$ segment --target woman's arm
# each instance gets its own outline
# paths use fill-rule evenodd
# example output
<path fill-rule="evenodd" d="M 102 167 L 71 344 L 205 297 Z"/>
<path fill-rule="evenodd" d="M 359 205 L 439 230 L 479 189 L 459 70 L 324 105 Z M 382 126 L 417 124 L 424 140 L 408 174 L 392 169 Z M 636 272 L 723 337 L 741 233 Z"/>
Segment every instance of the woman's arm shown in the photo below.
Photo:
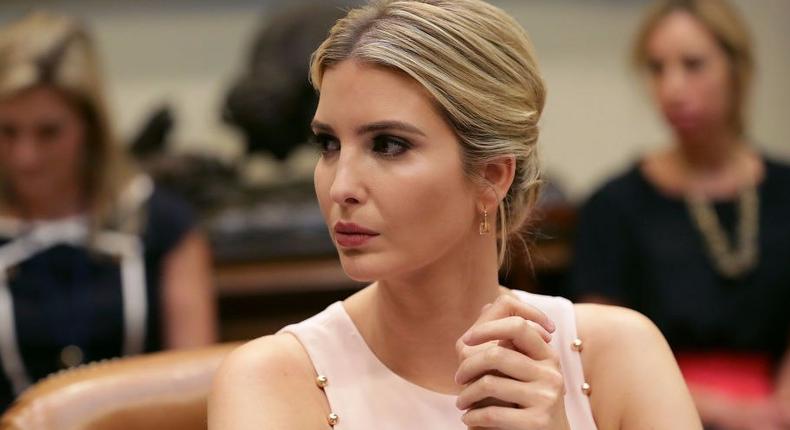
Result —
<path fill-rule="evenodd" d="M 763 400 L 741 400 L 713 391 L 709 389 L 690 387 L 693 398 L 701 417 L 706 425 L 712 425 L 721 430 L 774 430 L 790 428 L 787 421 L 782 422 L 784 412 L 779 402 L 772 398 Z"/>
<path fill-rule="evenodd" d="M 162 277 L 164 344 L 166 348 L 186 348 L 207 345 L 216 341 L 217 336 L 216 305 L 211 272 L 211 261 L 209 247 L 203 234 L 197 231 L 191 231 L 167 254 L 163 262 Z"/>
<path fill-rule="evenodd" d="M 776 389 L 775 400 L 781 415 L 782 422 L 785 426 L 790 427 L 790 349 L 786 349 L 785 353 L 779 368 Z"/>
<path fill-rule="evenodd" d="M 785 429 L 790 428 L 790 353 L 786 352 L 777 373 L 775 394 L 770 398 L 756 400 L 748 399 L 744 400 L 735 398 L 704 387 L 689 387 L 696 406 L 704 423 L 712 425 L 721 430 L 744 430 Z"/>
<path fill-rule="evenodd" d="M 578 334 L 584 342 L 582 357 L 586 378 L 592 389 L 590 400 L 596 421 L 600 430 L 617 429 L 690 430 L 702 428 L 698 414 L 671 350 L 660 332 L 652 322 L 637 312 L 618 307 L 588 304 L 576 305 Z"/>
<path fill-rule="evenodd" d="M 224 361 L 214 379 L 208 403 L 208 430 L 250 430 L 331 429 L 326 418 L 329 413 L 329 404 L 324 394 L 315 384 L 315 373 L 307 353 L 293 336 L 285 334 L 264 337 L 250 342 L 233 351 Z"/>
<path fill-rule="evenodd" d="M 778 374 L 776 386 L 776 394 L 777 398 L 784 402 L 786 407 L 790 408 L 790 349 L 785 351 L 784 356 L 780 364 Z"/>

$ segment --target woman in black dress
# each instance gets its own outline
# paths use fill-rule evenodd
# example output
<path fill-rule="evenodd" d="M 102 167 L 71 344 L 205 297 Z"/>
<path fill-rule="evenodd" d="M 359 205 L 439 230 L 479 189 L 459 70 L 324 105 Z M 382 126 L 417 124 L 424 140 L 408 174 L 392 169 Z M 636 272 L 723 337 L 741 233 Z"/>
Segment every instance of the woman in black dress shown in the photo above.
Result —
<path fill-rule="evenodd" d="M 215 321 L 209 277 L 209 256 L 205 239 L 197 231 L 189 207 L 156 188 L 147 177 L 137 172 L 125 159 L 113 138 L 102 96 L 98 66 L 92 42 L 85 29 L 66 17 L 36 12 L 6 27 L 0 34 L 0 412 L 28 385 L 52 372 L 84 362 L 166 348 L 196 346 L 214 341 Z"/>
<path fill-rule="evenodd" d="M 650 316 L 668 338 L 707 425 L 722 429 L 790 429 L 790 365 L 787 357 L 790 292 L 790 168 L 761 154 L 749 141 L 746 108 L 754 66 L 752 49 L 747 29 L 735 11 L 722 0 L 661 1 L 646 17 L 635 45 L 635 64 L 645 71 L 651 92 L 674 137 L 670 146 L 646 155 L 631 168 L 596 191 L 582 209 L 576 254 L 571 283 L 573 295 L 581 300 L 617 303 L 630 306 Z"/>

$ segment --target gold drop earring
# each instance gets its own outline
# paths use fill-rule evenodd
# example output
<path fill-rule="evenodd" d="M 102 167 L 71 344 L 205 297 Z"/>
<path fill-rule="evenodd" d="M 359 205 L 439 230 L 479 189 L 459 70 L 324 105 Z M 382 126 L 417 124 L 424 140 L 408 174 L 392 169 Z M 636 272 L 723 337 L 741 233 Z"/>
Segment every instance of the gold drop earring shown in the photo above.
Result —
<path fill-rule="evenodd" d="M 483 219 L 480 223 L 479 228 L 479 234 L 482 235 L 486 235 L 490 233 L 490 225 L 488 221 L 488 213 L 486 208 L 483 208 Z"/>

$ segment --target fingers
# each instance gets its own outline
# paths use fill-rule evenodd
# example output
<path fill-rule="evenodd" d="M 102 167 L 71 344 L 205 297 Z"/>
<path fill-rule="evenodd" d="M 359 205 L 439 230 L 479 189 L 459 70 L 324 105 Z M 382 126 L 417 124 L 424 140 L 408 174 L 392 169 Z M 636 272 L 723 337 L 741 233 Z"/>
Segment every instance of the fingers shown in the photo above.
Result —
<path fill-rule="evenodd" d="M 544 382 L 538 383 L 526 383 L 501 376 L 486 374 L 465 388 L 458 396 L 456 406 L 462 410 L 476 407 L 481 402 L 487 399 L 496 399 L 501 404 L 512 404 L 515 408 L 544 407 L 552 405 L 558 401 L 562 395 L 561 391 Z"/>
<path fill-rule="evenodd" d="M 469 383 L 484 374 L 497 372 L 513 379 L 526 382 L 531 381 L 540 377 L 542 370 L 534 361 L 530 360 L 521 353 L 508 348 L 497 346 L 491 346 L 491 347 L 472 355 L 461 362 L 455 376 L 455 382 L 460 385 L 464 385 Z"/>
<path fill-rule="evenodd" d="M 552 334 L 545 330 L 545 328 L 538 324 L 533 321 L 522 319 L 524 318 L 514 316 L 506 318 L 521 319 L 529 325 L 531 329 L 536 331 L 543 339 L 546 343 L 550 342 L 552 338 Z M 485 324 L 483 321 L 476 324 Z M 467 339 L 464 337 L 461 338 L 465 341 Z M 466 336 L 471 329 L 465 333 Z"/>
<path fill-rule="evenodd" d="M 481 310 L 481 314 L 470 330 L 474 329 L 478 325 L 485 322 L 513 316 L 518 316 L 530 322 L 528 324 L 536 330 L 547 343 L 551 341 L 551 337 L 550 333 L 556 330 L 554 324 L 544 313 L 537 309 L 510 296 L 500 296 L 495 302 L 485 305 Z M 478 344 L 472 347 L 466 344 L 463 335 L 456 343 L 456 351 L 459 358 L 459 362 L 474 354 L 479 350 L 487 348 L 489 345 Z"/>
<path fill-rule="evenodd" d="M 545 360 L 553 357 L 553 353 L 551 348 L 540 331 L 529 321 L 519 316 L 512 316 L 477 324 L 468 330 L 461 339 L 466 345 L 473 346 L 492 341 L 500 341 L 511 342 L 518 351 L 536 360 Z"/>
<path fill-rule="evenodd" d="M 530 305 L 510 296 L 502 296 L 493 303 L 484 307 L 478 320 L 457 342 L 456 346 L 460 362 L 455 377 L 456 383 L 466 386 L 458 396 L 457 405 L 460 409 L 468 409 L 462 421 L 470 428 L 547 428 L 562 407 L 565 389 L 558 356 L 550 345 L 555 326 L 546 314 Z"/>
<path fill-rule="evenodd" d="M 490 406 L 483 408 L 470 410 L 462 416 L 462 422 L 470 428 L 481 428 L 514 429 L 518 428 L 523 429 L 543 429 L 548 428 L 551 423 L 544 414 L 533 414 L 523 409 L 518 409 L 496 406 Z"/>
<path fill-rule="evenodd" d="M 519 351 L 505 346 L 487 343 L 484 350 L 479 350 L 461 362 L 455 378 L 458 385 L 466 385 L 459 396 L 457 406 L 461 409 L 484 409 L 491 406 L 510 408 L 529 408 L 533 414 L 539 414 L 549 410 L 561 402 L 565 391 L 564 381 L 556 354 L 534 330 L 531 335 L 535 344 L 541 344 L 548 349 L 547 360 L 536 360 Z M 483 324 L 488 325 L 505 322 L 500 320 Z M 522 320 L 517 317 L 510 317 L 511 320 Z M 520 340 L 518 345 L 524 345 Z"/>
<path fill-rule="evenodd" d="M 525 390 L 524 384 L 508 378 L 488 374 L 483 376 L 463 390 L 458 396 L 456 402 L 456 407 L 461 410 L 465 410 L 475 407 L 477 408 L 481 402 L 493 400 L 498 404 L 509 404 L 515 407 L 522 407 L 522 403 L 526 402 L 524 397 L 530 395 Z"/>
<path fill-rule="evenodd" d="M 545 313 L 534 307 L 520 300 L 509 295 L 502 295 L 495 300 L 492 304 L 484 306 L 479 317 L 474 326 L 483 322 L 496 320 L 511 316 L 518 316 L 527 320 L 534 321 L 549 333 L 553 333 L 556 329 L 554 324 Z"/>

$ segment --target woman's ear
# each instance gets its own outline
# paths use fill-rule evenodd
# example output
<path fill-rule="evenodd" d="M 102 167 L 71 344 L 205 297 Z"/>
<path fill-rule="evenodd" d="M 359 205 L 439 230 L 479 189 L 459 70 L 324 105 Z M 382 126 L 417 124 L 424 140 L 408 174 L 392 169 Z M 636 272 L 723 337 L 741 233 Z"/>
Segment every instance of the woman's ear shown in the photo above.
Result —
<path fill-rule="evenodd" d="M 481 201 L 488 209 L 497 207 L 509 190 L 513 182 L 515 174 L 515 157 L 511 156 L 504 156 L 491 161 L 485 164 L 482 168 L 481 175 L 485 182 L 485 187 L 482 191 Z"/>

